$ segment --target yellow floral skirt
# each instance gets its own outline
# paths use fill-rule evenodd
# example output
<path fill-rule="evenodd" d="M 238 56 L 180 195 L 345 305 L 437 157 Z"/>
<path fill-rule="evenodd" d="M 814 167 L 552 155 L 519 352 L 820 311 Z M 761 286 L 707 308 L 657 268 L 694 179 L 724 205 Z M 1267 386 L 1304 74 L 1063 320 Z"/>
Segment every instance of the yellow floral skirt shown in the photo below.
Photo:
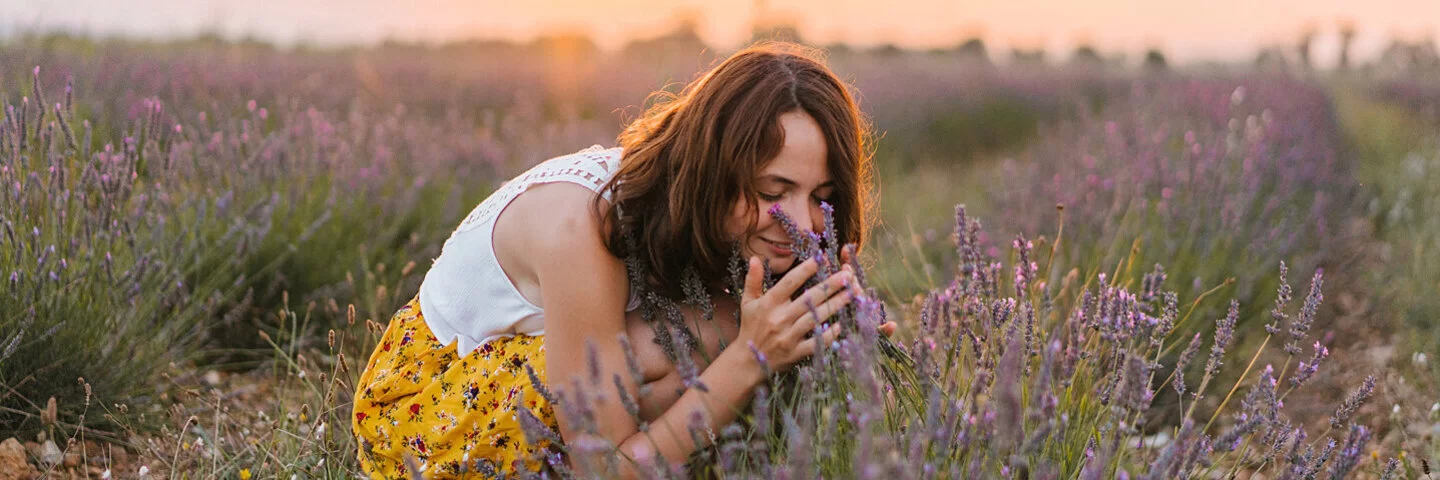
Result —
<path fill-rule="evenodd" d="M 555 454 L 547 440 L 526 438 L 518 416 L 520 407 L 528 409 L 553 431 L 558 432 L 552 405 L 535 390 L 524 365 L 530 365 L 543 383 L 545 372 L 543 336 L 517 336 L 492 340 L 462 358 L 458 355 L 455 341 L 446 346 L 437 340 L 423 319 L 417 296 L 394 315 L 359 380 L 354 403 L 353 430 L 359 443 L 358 454 L 361 468 L 373 478 L 409 478 L 404 456 L 412 456 L 424 478 L 480 477 L 477 462 L 488 461 L 499 471 L 511 474 L 521 468 L 534 471 L 544 470 L 548 459 Z"/>

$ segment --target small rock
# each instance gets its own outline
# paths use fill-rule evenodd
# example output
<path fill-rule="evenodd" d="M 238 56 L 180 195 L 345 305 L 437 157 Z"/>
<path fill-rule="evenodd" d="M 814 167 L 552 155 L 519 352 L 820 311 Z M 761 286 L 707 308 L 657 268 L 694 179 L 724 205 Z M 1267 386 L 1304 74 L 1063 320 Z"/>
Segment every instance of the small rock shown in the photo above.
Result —
<path fill-rule="evenodd" d="M 117 446 L 109 450 L 110 459 L 114 465 L 129 465 L 128 453 L 124 448 Z"/>
<path fill-rule="evenodd" d="M 1142 438 L 1142 442 L 1146 448 L 1160 448 L 1166 446 L 1171 442 L 1171 438 L 1168 432 L 1162 431 L 1154 435 Z"/>
<path fill-rule="evenodd" d="M 39 473 L 34 467 L 27 462 L 25 448 L 13 437 L 0 442 L 0 480 L 27 480 L 38 477 Z"/>
<path fill-rule="evenodd" d="M 32 457 L 38 458 L 40 455 L 42 450 L 40 444 L 35 442 L 30 442 L 28 441 L 23 443 L 23 447 L 25 451 Z"/>
<path fill-rule="evenodd" d="M 40 453 L 37 457 L 44 466 L 53 466 L 63 461 L 63 453 L 53 441 L 47 440 L 41 447 Z"/>
<path fill-rule="evenodd" d="M 65 467 L 72 468 L 80 466 L 83 459 L 81 453 L 74 451 L 64 453 L 63 458 L 63 463 Z"/>

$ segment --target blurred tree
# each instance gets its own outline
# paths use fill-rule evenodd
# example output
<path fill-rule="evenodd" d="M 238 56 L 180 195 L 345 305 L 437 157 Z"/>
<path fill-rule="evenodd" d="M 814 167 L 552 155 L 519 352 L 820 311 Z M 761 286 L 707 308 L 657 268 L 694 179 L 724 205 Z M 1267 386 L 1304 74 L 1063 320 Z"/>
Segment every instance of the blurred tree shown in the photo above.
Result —
<path fill-rule="evenodd" d="M 1148 72 L 1156 73 L 1163 72 L 1168 70 L 1168 63 L 1166 58 L 1162 51 L 1157 48 L 1150 48 L 1145 55 L 1142 64 L 1142 69 Z"/>
<path fill-rule="evenodd" d="M 1339 29 L 1341 42 L 1337 69 L 1343 71 L 1348 70 L 1350 66 L 1350 61 L 1351 49 L 1356 33 L 1356 27 L 1352 20 L 1347 19 L 1341 21 Z"/>
<path fill-rule="evenodd" d="M 750 42 L 768 40 L 804 43 L 797 27 L 798 21 L 792 16 L 770 9 L 767 0 L 754 0 L 754 6 L 752 10 Z"/>
<path fill-rule="evenodd" d="M 1254 66 L 1256 70 L 1263 73 L 1276 74 L 1283 74 L 1288 73 L 1290 68 L 1289 61 L 1286 57 L 1282 48 L 1273 46 L 1269 46 L 1261 49 L 1257 55 Z"/>
<path fill-rule="evenodd" d="M 847 55 L 853 53 L 849 44 L 837 41 L 821 46 L 831 58 L 832 57 Z"/>
<path fill-rule="evenodd" d="M 1081 43 L 1073 52 L 1069 62 L 1070 66 L 1075 66 L 1091 68 L 1097 68 L 1103 66 L 1104 60 L 1096 49 L 1092 45 Z"/>
<path fill-rule="evenodd" d="M 969 60 L 983 61 L 988 64 L 990 61 L 986 46 L 983 39 L 977 37 L 967 40 L 958 48 L 958 52 L 962 58 Z"/>
<path fill-rule="evenodd" d="M 1299 68 L 1303 71 L 1310 71 L 1312 66 L 1311 53 L 1314 40 L 1317 33 L 1315 26 L 1307 24 L 1301 31 L 1296 46 Z"/>
<path fill-rule="evenodd" d="M 879 56 L 898 56 L 904 53 L 903 49 L 892 42 L 886 42 L 877 46 L 871 50 L 872 53 Z"/>
<path fill-rule="evenodd" d="M 654 64 L 664 64 L 671 60 L 694 59 L 698 53 L 708 50 L 708 45 L 698 36 L 698 12 L 684 11 L 677 15 L 676 26 L 670 32 L 653 38 L 631 40 L 622 50 L 622 55 Z"/>
<path fill-rule="evenodd" d="M 1021 48 L 1011 48 L 1011 63 L 1017 65 L 1043 65 L 1045 62 L 1045 52 L 1043 48 L 1037 48 L 1029 50 Z"/>

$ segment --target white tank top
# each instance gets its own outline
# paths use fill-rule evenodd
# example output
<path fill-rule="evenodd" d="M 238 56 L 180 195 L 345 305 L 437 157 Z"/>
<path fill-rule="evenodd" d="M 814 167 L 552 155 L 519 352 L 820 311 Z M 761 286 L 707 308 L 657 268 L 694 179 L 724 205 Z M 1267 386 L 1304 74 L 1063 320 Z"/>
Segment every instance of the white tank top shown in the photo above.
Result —
<path fill-rule="evenodd" d="M 619 168 L 621 148 L 606 149 L 596 145 L 575 153 L 546 160 L 506 183 L 477 206 L 460 224 L 445 243 L 422 282 L 418 295 L 422 315 L 427 325 L 443 345 L 458 340 L 457 352 L 462 357 L 490 340 L 517 334 L 542 335 L 544 331 L 543 309 L 525 299 L 503 271 L 496 258 L 492 241 L 496 219 L 508 204 L 533 185 L 555 182 L 570 182 L 590 188 L 609 200 L 609 192 L 600 192 L 601 188 Z M 634 310 L 639 305 L 633 293 L 626 311 Z"/>

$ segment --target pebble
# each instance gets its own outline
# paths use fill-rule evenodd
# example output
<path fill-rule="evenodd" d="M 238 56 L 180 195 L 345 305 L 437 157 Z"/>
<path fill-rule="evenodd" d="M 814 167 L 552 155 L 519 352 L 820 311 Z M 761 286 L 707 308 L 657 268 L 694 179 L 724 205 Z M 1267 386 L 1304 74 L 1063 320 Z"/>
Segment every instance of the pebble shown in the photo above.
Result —
<path fill-rule="evenodd" d="M 48 467 L 56 465 L 60 463 L 64 460 L 64 454 L 53 441 L 47 440 L 41 447 L 40 452 L 37 456 L 42 464 Z"/>
<path fill-rule="evenodd" d="M 25 449 L 18 440 L 12 437 L 0 442 L 0 480 L 27 480 L 38 477 L 39 473 L 34 467 L 27 462 Z"/>

